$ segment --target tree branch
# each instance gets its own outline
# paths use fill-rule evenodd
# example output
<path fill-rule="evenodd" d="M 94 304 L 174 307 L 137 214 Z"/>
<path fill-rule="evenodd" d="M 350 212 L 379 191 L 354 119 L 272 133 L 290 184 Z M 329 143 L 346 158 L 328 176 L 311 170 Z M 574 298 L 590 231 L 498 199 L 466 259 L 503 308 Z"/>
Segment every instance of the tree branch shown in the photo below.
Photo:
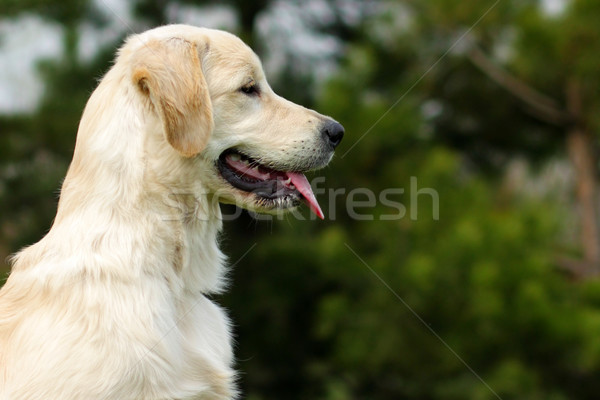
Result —
<path fill-rule="evenodd" d="M 532 108 L 536 117 L 544 121 L 554 125 L 563 126 L 570 124 L 573 118 L 570 114 L 562 109 L 555 100 L 541 93 L 505 70 L 489 59 L 477 45 L 473 44 L 466 53 L 468 59 L 487 76 L 506 90 Z"/>
<path fill-rule="evenodd" d="M 597 264 L 589 261 L 567 258 L 558 259 L 558 265 L 559 269 L 570 276 L 573 280 L 580 281 L 592 278 L 598 277 L 597 269 Z"/>
<path fill-rule="evenodd" d="M 568 129 L 566 142 L 567 152 L 575 171 L 576 181 L 575 193 L 580 217 L 581 230 L 580 235 L 584 259 L 592 265 L 588 273 L 600 274 L 600 232 L 598 211 L 597 207 L 598 201 L 597 196 L 598 192 L 597 169 L 598 160 L 594 152 L 595 144 L 592 133 L 582 124 L 573 125 Z M 573 77 L 567 81 L 566 92 L 567 108 L 577 121 L 583 121 L 583 110 L 582 89 L 580 81 Z"/>

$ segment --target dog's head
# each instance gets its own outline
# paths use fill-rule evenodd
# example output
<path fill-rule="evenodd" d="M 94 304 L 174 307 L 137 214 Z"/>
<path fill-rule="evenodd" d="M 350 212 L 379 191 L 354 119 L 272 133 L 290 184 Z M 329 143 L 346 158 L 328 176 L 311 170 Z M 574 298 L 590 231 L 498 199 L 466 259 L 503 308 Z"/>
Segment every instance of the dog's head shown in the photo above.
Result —
<path fill-rule="evenodd" d="M 172 25 L 155 29 L 130 38 L 121 51 L 130 60 L 132 81 L 159 123 L 160 138 L 194 173 L 185 174 L 200 177 L 208 190 L 223 202 L 234 203 L 250 210 L 265 212 L 296 207 L 304 200 L 317 215 L 323 216 L 304 173 L 327 165 L 344 133 L 343 127 L 332 119 L 286 100 L 275 94 L 267 82 L 260 61 L 253 51 L 238 38 L 226 32 L 180 25 Z"/>

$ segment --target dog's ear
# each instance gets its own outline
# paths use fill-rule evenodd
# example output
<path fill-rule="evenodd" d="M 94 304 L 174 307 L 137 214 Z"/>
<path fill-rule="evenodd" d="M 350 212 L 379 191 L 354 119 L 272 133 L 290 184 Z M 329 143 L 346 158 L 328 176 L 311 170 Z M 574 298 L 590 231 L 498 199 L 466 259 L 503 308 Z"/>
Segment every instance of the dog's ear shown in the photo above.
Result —
<path fill-rule="evenodd" d="M 181 154 L 187 157 L 191 157 L 202 151 L 206 145 L 213 129 L 212 106 L 206 82 L 202 70 L 197 46 L 189 41 L 174 38 L 164 41 L 155 40 L 147 43 L 133 54 L 133 81 L 143 94 L 148 97 L 163 123 L 166 138 L 170 145 Z"/>

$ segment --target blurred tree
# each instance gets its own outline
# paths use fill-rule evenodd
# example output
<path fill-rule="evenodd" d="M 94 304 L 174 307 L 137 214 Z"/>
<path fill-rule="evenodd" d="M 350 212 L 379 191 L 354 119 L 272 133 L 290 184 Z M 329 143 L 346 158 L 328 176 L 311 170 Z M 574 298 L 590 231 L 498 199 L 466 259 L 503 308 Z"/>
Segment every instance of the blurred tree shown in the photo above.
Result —
<path fill-rule="evenodd" d="M 233 289 L 227 297 L 239 324 L 241 368 L 249 372 L 244 381 L 249 398 L 396 399 L 594 399 L 599 388 L 595 377 L 600 371 L 600 348 L 595 337 L 600 321 L 597 297 L 597 279 L 578 284 L 566 281 L 556 268 L 563 253 L 556 241 L 567 214 L 553 199 L 533 197 L 507 189 L 500 180 L 504 166 L 517 155 L 542 165 L 553 156 L 564 154 L 564 126 L 542 120 L 510 92 L 481 72 L 465 52 L 474 48 L 471 36 L 464 38 L 463 49 L 436 62 L 493 4 L 447 2 L 380 2 L 380 13 L 362 22 L 348 47 L 343 68 L 322 93 L 316 108 L 339 119 L 347 128 L 347 137 L 332 168 L 326 171 L 327 181 L 346 194 L 328 197 L 330 214 L 336 219 L 318 226 L 289 219 L 287 223 L 264 226 L 247 222 L 255 238 L 247 247 L 230 249 L 245 267 L 236 269 Z M 530 6 L 540 15 L 539 3 L 504 2 L 501 8 L 489 12 L 472 33 L 482 48 L 495 53 L 500 45 L 517 46 L 507 33 Z M 370 188 L 375 194 L 390 188 L 404 188 L 406 192 L 393 198 L 403 204 L 376 203 L 361 210 L 369 220 L 352 219 L 347 213 L 351 188 Z M 433 219 L 432 200 L 418 188 L 435 188 L 440 200 L 440 221 Z M 247 242 L 248 235 L 231 232 L 231 243 Z M 417 177 L 418 187 L 412 187 L 411 177 Z M 246 254 L 255 239 L 259 244 Z M 553 86 L 548 95 L 558 95 Z"/>
<path fill-rule="evenodd" d="M 71 0 L 67 0 L 59 2 L 48 0 L 0 0 L 0 9 L 3 17 L 15 17 L 23 13 L 31 13 L 38 14 L 65 25 L 72 25 L 80 21 L 82 17 L 87 12 L 89 5 L 89 1 Z"/>
<path fill-rule="evenodd" d="M 38 108 L 30 115 L 0 115 L 0 153 L 1 157 L 0 204 L 3 210 L 12 210 L 0 214 L 0 242 L 9 244 L 9 248 L 2 249 L 4 256 L 25 245 L 37 241 L 48 228 L 56 211 L 56 198 L 52 198 L 52 193 L 57 193 L 58 184 L 64 176 L 71 157 L 80 116 L 89 95 L 95 86 L 96 80 L 107 68 L 113 53 L 114 43 L 109 51 L 101 51 L 92 62 L 82 62 L 77 57 L 79 24 L 85 21 L 99 26 L 106 22 L 88 2 L 79 0 L 62 2 L 40 1 L 21 1 L 3 0 L 0 8 L 4 17 L 17 17 L 25 13 L 38 14 L 59 23 L 63 28 L 63 54 L 57 59 L 40 61 L 38 68 L 46 87 Z"/>
<path fill-rule="evenodd" d="M 253 1 L 235 0 L 226 0 L 221 2 L 221 5 L 225 4 L 231 7 L 237 12 L 240 28 L 237 34 L 248 44 L 253 48 L 255 43 L 255 22 L 258 15 L 262 12 L 266 10 L 273 1 L 271 0 L 257 0 Z M 147 20 L 153 25 L 161 25 L 169 22 L 166 13 L 168 4 L 187 4 L 201 7 L 209 5 L 214 5 L 215 1 L 201 0 L 184 0 L 175 2 L 171 2 L 160 0 L 137 0 L 135 3 L 135 11 L 137 15 Z"/>
<path fill-rule="evenodd" d="M 583 260 L 566 260 L 561 264 L 578 277 L 597 276 L 600 272 L 600 217 L 598 213 L 598 133 L 600 126 L 593 110 L 600 99 L 594 87 L 600 79 L 597 67 L 600 51 L 594 40 L 600 33 L 596 20 L 600 17 L 600 7 L 597 1 L 575 0 L 564 2 L 564 9 L 553 13 L 546 8 L 547 2 L 541 0 L 515 1 L 490 1 L 483 4 L 479 1 L 455 2 L 439 0 L 426 2 L 405 2 L 411 9 L 418 27 L 427 33 L 428 43 L 423 49 L 455 49 L 497 87 L 485 81 L 457 58 L 435 70 L 430 80 L 435 87 L 432 92 L 442 111 L 434 120 L 436 136 L 474 155 L 481 161 L 501 164 L 517 152 L 525 154 L 532 160 L 545 158 L 558 152 L 567 154 L 576 177 L 575 199 L 580 218 L 580 245 Z M 490 107 L 489 98 L 495 98 L 494 106 Z"/>

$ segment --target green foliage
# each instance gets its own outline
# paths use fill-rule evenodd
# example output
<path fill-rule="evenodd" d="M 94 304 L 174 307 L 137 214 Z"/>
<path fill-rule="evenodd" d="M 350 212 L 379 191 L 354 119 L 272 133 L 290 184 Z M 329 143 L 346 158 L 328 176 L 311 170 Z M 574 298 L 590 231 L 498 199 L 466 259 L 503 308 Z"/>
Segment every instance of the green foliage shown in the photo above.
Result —
<path fill-rule="evenodd" d="M 38 109 L 31 115 L 14 116 L 6 115 L 0 117 L 0 206 L 5 212 L 0 213 L 0 249 L 4 255 L 39 240 L 48 229 L 55 214 L 60 184 L 65 174 L 73 152 L 78 124 L 83 109 L 100 76 L 108 69 L 116 44 L 102 50 L 92 62 L 82 64 L 75 56 L 77 38 L 70 25 L 86 17 L 87 3 L 79 1 L 72 7 L 67 3 L 58 5 L 42 2 L 19 3 L 19 7 L 7 8 L 7 13 L 36 12 L 58 20 L 65 26 L 64 46 L 65 50 L 62 58 L 43 60 L 36 66 L 46 86 Z M 0 271 L 8 271 L 3 258 Z M 95 23 L 101 22 L 94 15 L 90 20 Z M 71 8 L 68 12 L 62 8 Z"/>
<path fill-rule="evenodd" d="M 31 13 L 38 14 L 66 25 L 70 25 L 80 20 L 89 11 L 89 2 L 80 0 L 64 0 L 59 2 L 50 0 L 0 0 L 0 9 L 3 17 L 11 17 L 16 16 L 22 13 Z"/>
<path fill-rule="evenodd" d="M 525 198 L 507 190 L 484 169 L 472 169 L 471 159 L 484 166 L 487 157 L 500 150 L 509 158 L 520 152 L 538 162 L 557 151 L 556 131 L 531 119 L 511 99 L 474 69 L 452 58 L 425 79 L 424 88 L 418 88 L 389 109 L 423 73 L 414 62 L 422 42 L 390 49 L 376 42 L 364 41 L 349 47 L 345 66 L 322 93 L 316 108 L 336 117 L 348 128 L 346 139 L 326 176 L 331 189 L 366 187 L 377 193 L 389 187 L 407 189 L 399 198 L 407 209 L 404 218 L 386 222 L 379 217 L 397 212 L 379 203 L 373 208 L 374 221 L 355 221 L 343 212 L 347 198 L 328 199 L 335 207 L 336 220 L 316 225 L 292 220 L 267 227 L 251 225 L 247 230 L 232 233 L 232 242 L 248 241 L 248 233 L 258 234 L 258 246 L 243 259 L 244 268 L 236 268 L 234 286 L 227 298 L 234 310 L 252 310 L 256 301 L 278 318 L 261 320 L 261 335 L 253 335 L 255 311 L 238 315 L 242 368 L 250 372 L 245 383 L 252 398 L 393 399 L 482 399 L 507 398 L 532 399 L 593 399 L 599 388 L 594 377 L 599 371 L 597 282 L 570 283 L 558 269 L 559 236 L 566 214 L 551 198 Z M 416 203 L 411 205 L 411 177 L 417 177 L 419 188 L 435 188 L 440 198 L 440 220 L 432 219 L 431 198 L 421 193 Z M 419 102 L 429 95 L 443 103 L 444 114 L 431 122 L 423 118 Z M 462 113 L 476 121 L 471 133 L 459 122 Z M 280 290 L 285 287 L 285 296 L 273 298 L 266 293 Z M 546 72 L 557 81 L 562 75 L 558 68 Z M 276 358 L 259 350 L 269 345 Z M 446 137 L 452 133 L 468 137 L 461 140 Z M 409 218 L 416 204 L 419 218 Z M 304 277 L 299 285 L 290 284 Z"/>
<path fill-rule="evenodd" d="M 231 295 L 233 309 L 245 310 L 242 315 L 236 315 L 241 338 L 256 338 L 239 342 L 243 369 L 249 371 L 248 386 L 258 389 L 257 399 L 283 396 L 287 398 L 450 399 L 490 399 L 497 398 L 462 362 L 458 355 L 502 398 L 553 399 L 594 398 L 600 356 L 596 334 L 600 310 L 593 305 L 594 285 L 580 288 L 566 281 L 555 265 L 556 236 L 563 216 L 558 206 L 549 201 L 518 199 L 481 175 L 464 172 L 460 154 L 418 138 L 419 116 L 405 105 L 389 114 L 386 123 L 372 130 L 348 156 L 336 160 L 327 174 L 327 182 L 337 188 L 365 186 L 377 192 L 387 186 L 407 189 L 402 199 L 408 214 L 397 221 L 382 221 L 377 218 L 394 212 L 379 204 L 374 208 L 374 221 L 354 221 L 336 209 L 337 219 L 317 225 L 292 220 L 276 225 L 243 260 L 244 268 L 237 268 Z M 341 105 L 332 100 L 332 109 L 346 126 L 359 127 L 381 115 L 379 104 L 355 103 L 356 85 L 333 82 L 323 98 L 344 99 Z M 435 187 L 440 199 L 440 220 L 432 219 L 430 196 L 422 194 L 411 204 L 412 191 Z M 263 327 L 259 336 L 250 332 L 257 321 Z M 348 132 L 351 144 L 364 131 Z M 418 205 L 418 219 L 410 218 L 412 209 Z M 277 357 L 259 351 L 267 345 Z M 418 178 L 418 187 L 412 186 L 411 176 Z M 374 169 L 382 179 L 372 179 Z M 252 321 L 258 314 L 267 318 Z M 269 371 L 280 372 L 269 377 Z"/>

